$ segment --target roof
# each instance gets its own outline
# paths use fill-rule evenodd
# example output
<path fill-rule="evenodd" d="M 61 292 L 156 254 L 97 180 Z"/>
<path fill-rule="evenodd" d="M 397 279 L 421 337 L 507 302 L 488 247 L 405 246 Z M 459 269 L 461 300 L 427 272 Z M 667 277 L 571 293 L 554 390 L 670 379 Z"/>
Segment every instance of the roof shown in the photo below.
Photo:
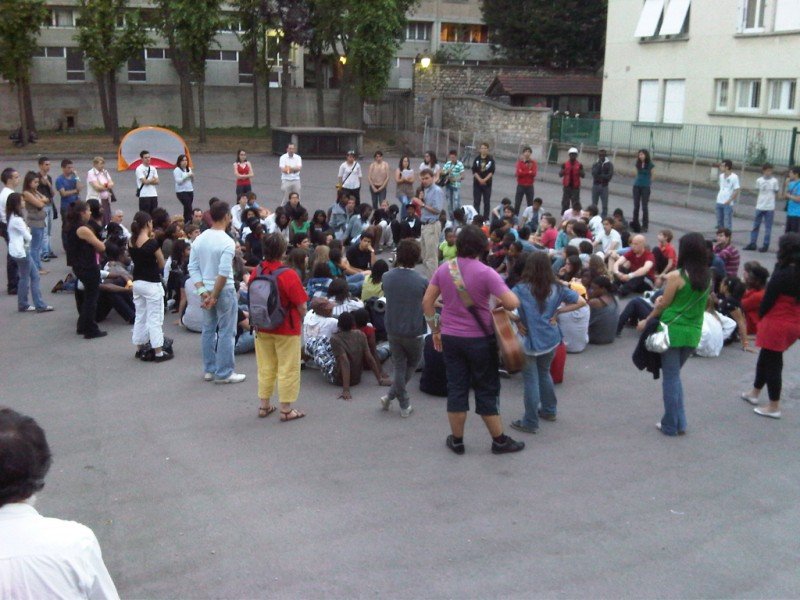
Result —
<path fill-rule="evenodd" d="M 512 96 L 575 95 L 602 95 L 602 78 L 597 76 L 556 75 L 548 76 L 507 75 L 497 75 L 486 91 L 486 96 Z"/>

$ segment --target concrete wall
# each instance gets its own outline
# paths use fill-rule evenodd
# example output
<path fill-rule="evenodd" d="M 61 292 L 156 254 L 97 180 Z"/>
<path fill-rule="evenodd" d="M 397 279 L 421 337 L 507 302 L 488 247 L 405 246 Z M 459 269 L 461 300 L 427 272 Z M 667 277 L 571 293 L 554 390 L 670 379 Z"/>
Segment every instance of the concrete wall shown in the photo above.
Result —
<path fill-rule="evenodd" d="M 77 128 L 82 129 L 103 127 L 96 84 L 89 82 L 76 82 L 67 84 L 32 84 L 34 116 L 39 130 L 55 129 L 64 116 L 64 111 L 77 111 Z M 139 124 L 162 124 L 176 126 L 181 124 L 179 91 L 177 86 L 162 85 L 118 84 L 120 126 L 129 127 L 135 119 Z M 206 86 L 206 120 L 209 127 L 246 127 L 252 125 L 252 88 L 248 86 L 224 87 Z M 316 102 L 315 89 L 290 88 L 289 93 L 289 124 L 295 126 L 316 126 Z M 18 126 L 19 119 L 15 92 L 8 84 L 0 85 L 0 118 L 9 129 Z M 337 124 L 339 90 L 324 90 L 326 125 Z M 354 102 L 346 107 L 344 127 L 361 127 L 360 105 Z M 278 125 L 280 113 L 280 89 L 270 89 L 272 125 Z M 260 100 L 260 125 L 264 125 L 265 109 L 263 91 Z"/>

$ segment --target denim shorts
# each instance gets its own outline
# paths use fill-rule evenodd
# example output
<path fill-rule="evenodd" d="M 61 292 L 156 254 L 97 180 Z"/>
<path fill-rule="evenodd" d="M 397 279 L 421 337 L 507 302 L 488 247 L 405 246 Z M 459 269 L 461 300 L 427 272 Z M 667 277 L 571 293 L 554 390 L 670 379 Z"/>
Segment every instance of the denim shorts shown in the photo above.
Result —
<path fill-rule="evenodd" d="M 500 388 L 498 347 L 494 336 L 473 338 L 442 335 L 443 354 L 448 386 L 447 412 L 467 412 L 469 408 L 469 395 L 470 389 L 474 390 L 475 398 L 475 413 L 484 416 L 499 415 L 499 394 Z"/>

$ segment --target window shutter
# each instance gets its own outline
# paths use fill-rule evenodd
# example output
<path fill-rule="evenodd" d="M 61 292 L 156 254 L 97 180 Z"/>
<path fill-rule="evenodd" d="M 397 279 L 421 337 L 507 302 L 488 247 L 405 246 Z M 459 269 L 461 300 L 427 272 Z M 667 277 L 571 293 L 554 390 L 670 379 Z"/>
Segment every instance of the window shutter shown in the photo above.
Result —
<path fill-rule="evenodd" d="M 645 0 L 635 31 L 634 36 L 638 38 L 654 36 L 664 7 L 664 0 Z"/>
<path fill-rule="evenodd" d="M 664 18 L 659 33 L 661 35 L 675 35 L 680 34 L 683 29 L 688 12 L 691 0 L 670 0 L 664 13 Z"/>

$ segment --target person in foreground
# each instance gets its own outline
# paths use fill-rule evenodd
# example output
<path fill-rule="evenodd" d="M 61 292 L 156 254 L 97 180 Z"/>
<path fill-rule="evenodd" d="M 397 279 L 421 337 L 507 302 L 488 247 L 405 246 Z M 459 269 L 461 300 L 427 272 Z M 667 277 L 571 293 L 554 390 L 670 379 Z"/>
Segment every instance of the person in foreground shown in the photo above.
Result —
<path fill-rule="evenodd" d="M 481 416 L 493 439 L 491 448 L 493 453 L 500 454 L 520 451 L 526 446 L 504 434 L 502 421 L 499 415 L 499 395 L 500 389 L 498 347 L 493 330 L 489 302 L 493 295 L 505 310 L 513 310 L 519 306 L 519 299 L 505 284 L 499 274 L 479 260 L 487 246 L 487 239 L 482 231 L 473 225 L 461 230 L 456 240 L 457 258 L 444 263 L 436 270 L 423 298 L 423 314 L 432 332 L 435 351 L 443 352 L 448 388 L 447 411 L 452 433 L 446 440 L 447 447 L 457 454 L 465 454 L 464 428 L 469 407 L 469 392 L 471 387 L 475 394 L 475 412 Z M 435 310 L 435 301 L 441 296 L 443 306 L 441 317 Z M 468 298 L 471 305 L 468 309 L 463 300 Z"/>
<path fill-rule="evenodd" d="M 685 235 L 680 239 L 677 270 L 665 275 L 665 290 L 646 319 L 639 322 L 637 329 L 642 332 L 650 319 L 660 318 L 662 323 L 668 325 L 669 335 L 669 347 L 661 356 L 661 366 L 663 373 L 662 386 L 664 409 L 664 415 L 656 427 L 669 436 L 684 435 L 687 427 L 680 370 L 700 342 L 702 331 L 703 315 L 710 290 L 711 278 L 708 253 L 703 235 L 693 232 Z"/>
<path fill-rule="evenodd" d="M 557 321 L 558 315 L 576 310 L 586 305 L 586 301 L 569 287 L 558 283 L 552 269 L 549 256 L 545 253 L 535 252 L 527 257 L 520 282 L 512 289 L 520 300 L 518 330 L 524 337 L 524 349 L 527 359 L 523 368 L 525 412 L 523 418 L 512 422 L 510 427 L 526 433 L 537 433 L 540 418 L 549 421 L 556 421 L 556 397 L 550 368 L 556 349 L 562 341 L 562 335 Z"/>
<path fill-rule="evenodd" d="M 760 319 L 757 332 L 756 343 L 761 349 L 758 357 L 753 388 L 750 392 L 741 395 L 742 399 L 753 405 L 758 405 L 760 393 L 766 384 L 770 403 L 764 407 L 756 406 L 754 412 L 761 416 L 777 419 L 781 417 L 780 402 L 782 383 L 783 353 L 791 347 L 800 336 L 800 233 L 787 233 L 780 238 L 775 269 L 768 283 L 759 310 Z"/>
<path fill-rule="evenodd" d="M 34 507 L 37 492 L 44 488 L 44 480 L 51 465 L 52 455 L 44 432 L 34 419 L 20 414 L 9 408 L 0 408 L 0 598 L 19 600 L 57 598 L 116 599 L 119 595 L 104 563 L 97 538 L 88 527 L 75 522 L 41 516 Z"/>

